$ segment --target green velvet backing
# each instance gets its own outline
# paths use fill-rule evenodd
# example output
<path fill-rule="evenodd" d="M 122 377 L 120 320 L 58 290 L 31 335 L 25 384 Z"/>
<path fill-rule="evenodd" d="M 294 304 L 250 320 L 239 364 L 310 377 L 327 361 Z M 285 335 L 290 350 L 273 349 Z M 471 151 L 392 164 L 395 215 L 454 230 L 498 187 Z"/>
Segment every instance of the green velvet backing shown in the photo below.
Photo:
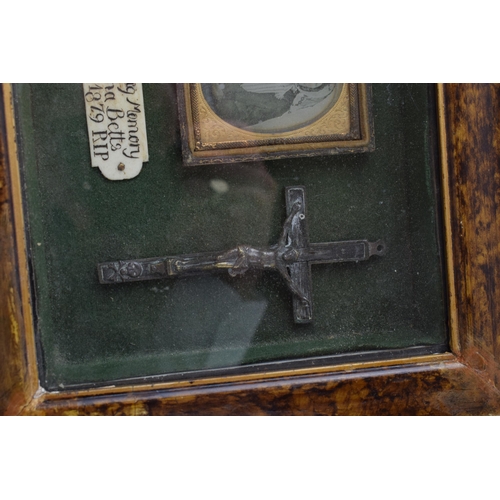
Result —
<path fill-rule="evenodd" d="M 447 338 L 441 257 L 439 253 L 435 181 L 435 135 L 430 92 L 427 85 L 391 84 L 372 85 L 376 148 L 374 152 L 215 166 L 184 167 L 182 163 L 175 85 L 143 84 L 150 158 L 137 178 L 127 181 L 110 182 L 91 166 L 82 87 L 74 84 L 35 84 L 15 87 L 37 315 L 36 324 L 42 363 L 42 385 L 50 390 L 74 384 L 107 383 L 121 379 L 316 356 L 418 346 L 443 345 Z M 235 278 L 224 274 L 116 285 L 99 285 L 96 270 L 97 262 L 229 249 L 240 243 L 263 247 L 277 242 L 285 216 L 284 186 L 305 185 L 311 243 L 350 239 L 386 240 L 388 253 L 364 262 L 313 266 L 314 323 L 306 326 L 293 323 L 291 295 L 277 273 L 259 272 Z M 213 180 L 224 180 L 230 188 L 224 194 L 213 189 Z"/>

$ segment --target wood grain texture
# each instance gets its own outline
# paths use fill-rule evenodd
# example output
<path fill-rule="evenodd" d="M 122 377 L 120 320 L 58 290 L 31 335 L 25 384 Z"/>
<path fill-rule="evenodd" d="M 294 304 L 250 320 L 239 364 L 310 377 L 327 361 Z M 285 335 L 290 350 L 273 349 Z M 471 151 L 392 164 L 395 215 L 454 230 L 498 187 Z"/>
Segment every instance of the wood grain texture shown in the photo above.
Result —
<path fill-rule="evenodd" d="M 450 174 L 451 215 L 455 269 L 455 283 L 457 295 L 458 339 L 460 347 L 459 356 L 467 365 L 481 373 L 498 386 L 500 382 L 499 374 L 500 338 L 498 334 L 500 323 L 500 221 L 499 217 L 500 179 L 500 86 L 492 84 L 452 84 L 446 86 L 446 103 L 448 127 L 448 153 L 451 165 Z"/>
<path fill-rule="evenodd" d="M 261 379 L 207 381 L 190 385 L 111 388 L 81 392 L 44 393 L 40 391 L 33 397 L 37 369 L 32 356 L 22 305 L 23 287 L 27 288 L 26 280 L 18 277 L 19 236 L 14 229 L 14 206 L 7 159 L 4 121 L 0 143 L 0 320 L 0 414 L 67 415 L 473 415 L 500 414 L 500 344 L 497 330 L 500 317 L 500 285 L 499 281 L 500 237 L 498 210 L 500 179 L 500 87 L 496 85 L 451 85 L 444 86 L 447 137 L 448 169 L 451 253 L 448 257 L 456 298 L 456 308 L 449 313 L 456 321 L 453 355 L 445 355 L 424 361 L 383 367 L 359 367 L 341 372 L 333 369 L 299 374 L 263 374 Z"/>
<path fill-rule="evenodd" d="M 14 211 L 11 188 L 12 184 L 8 169 L 9 161 L 9 146 L 7 138 L 7 126 L 2 106 L 0 106 L 0 414 L 7 415 L 17 414 L 29 401 L 32 395 L 27 358 L 26 335 L 24 324 L 20 279 L 18 271 L 18 266 L 14 228 Z M 3 103 L 4 94 L 0 86 L 0 103 Z"/>
<path fill-rule="evenodd" d="M 346 373 L 303 376 L 245 383 L 220 384 L 211 386 L 162 391 L 130 392 L 118 395 L 90 396 L 59 399 L 42 398 L 29 413 L 45 415 L 278 415 L 464 415 L 468 414 L 483 415 L 495 413 L 500 406 L 500 394 L 485 381 L 474 375 L 460 363 L 452 361 L 447 363 L 420 364 Z"/>

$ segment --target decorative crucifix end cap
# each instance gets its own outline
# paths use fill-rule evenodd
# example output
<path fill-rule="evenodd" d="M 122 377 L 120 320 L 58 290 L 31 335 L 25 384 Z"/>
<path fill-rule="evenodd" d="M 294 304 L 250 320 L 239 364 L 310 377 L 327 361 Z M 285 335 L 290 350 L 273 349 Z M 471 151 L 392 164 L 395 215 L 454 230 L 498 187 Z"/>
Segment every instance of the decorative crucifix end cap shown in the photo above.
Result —
<path fill-rule="evenodd" d="M 374 242 L 369 242 L 369 254 L 370 256 L 375 255 L 381 256 L 385 255 L 387 251 L 387 247 L 386 243 L 382 240 L 381 239 Z"/>

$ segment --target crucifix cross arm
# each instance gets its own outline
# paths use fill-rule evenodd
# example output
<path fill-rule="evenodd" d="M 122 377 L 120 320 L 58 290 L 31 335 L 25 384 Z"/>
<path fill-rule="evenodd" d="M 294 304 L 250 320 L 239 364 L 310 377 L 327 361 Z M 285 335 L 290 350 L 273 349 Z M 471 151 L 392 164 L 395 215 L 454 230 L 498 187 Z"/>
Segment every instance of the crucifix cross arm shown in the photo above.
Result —
<path fill-rule="evenodd" d="M 286 196 L 287 215 L 278 244 L 262 249 L 244 245 L 239 245 L 227 251 L 209 252 L 152 258 L 107 262 L 98 264 L 99 283 L 108 284 L 156 279 L 226 270 L 233 277 L 251 270 L 274 270 L 279 272 L 293 296 L 294 322 L 299 323 L 310 323 L 313 318 L 311 264 L 320 264 L 363 261 L 374 255 L 384 255 L 387 247 L 383 241 L 370 242 L 366 240 L 355 240 L 324 243 L 309 243 L 306 213 L 305 189 L 302 185 L 285 188 Z"/>

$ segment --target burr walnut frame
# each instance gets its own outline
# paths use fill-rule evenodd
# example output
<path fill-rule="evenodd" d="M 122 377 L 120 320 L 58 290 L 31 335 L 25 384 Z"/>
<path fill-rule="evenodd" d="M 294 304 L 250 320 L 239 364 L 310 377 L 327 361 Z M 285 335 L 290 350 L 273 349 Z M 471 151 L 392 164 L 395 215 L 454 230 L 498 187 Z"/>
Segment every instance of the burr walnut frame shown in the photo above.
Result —
<path fill-rule="evenodd" d="M 52 415 L 57 414 L 307 414 L 352 415 L 413 414 L 419 415 L 500 414 L 500 338 L 497 334 L 497 326 L 500 322 L 500 233 L 498 229 L 500 180 L 498 166 L 500 158 L 500 86 L 491 84 L 438 85 L 438 103 L 448 299 L 451 340 L 449 353 L 400 359 L 277 371 L 153 384 L 48 393 L 39 386 L 28 269 L 29 259 L 26 247 L 22 203 L 22 188 L 17 157 L 14 113 L 10 85 L 2 86 L 0 122 L 0 414 Z"/>

